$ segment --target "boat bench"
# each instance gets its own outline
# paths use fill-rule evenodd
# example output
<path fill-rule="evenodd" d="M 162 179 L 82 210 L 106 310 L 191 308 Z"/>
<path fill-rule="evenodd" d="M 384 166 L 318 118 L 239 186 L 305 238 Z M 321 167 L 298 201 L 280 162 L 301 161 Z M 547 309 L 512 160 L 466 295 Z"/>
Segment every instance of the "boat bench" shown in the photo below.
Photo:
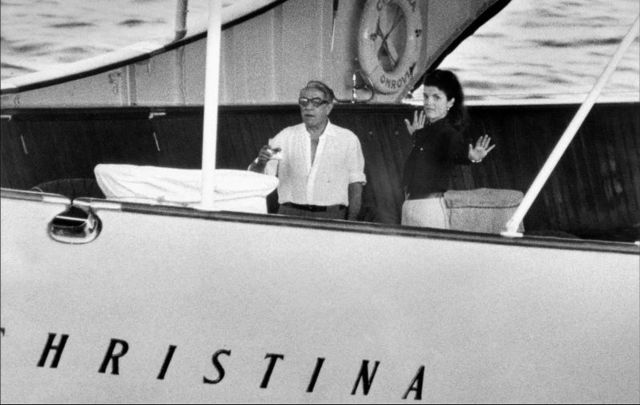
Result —
<path fill-rule="evenodd" d="M 507 222 L 515 212 L 523 197 L 523 192 L 516 190 L 484 188 L 469 190 L 450 190 L 444 193 L 445 203 L 449 211 L 450 229 L 472 232 L 489 233 L 499 233 L 504 230 Z M 523 232 L 524 228 L 521 222 L 518 228 L 518 232 Z"/>

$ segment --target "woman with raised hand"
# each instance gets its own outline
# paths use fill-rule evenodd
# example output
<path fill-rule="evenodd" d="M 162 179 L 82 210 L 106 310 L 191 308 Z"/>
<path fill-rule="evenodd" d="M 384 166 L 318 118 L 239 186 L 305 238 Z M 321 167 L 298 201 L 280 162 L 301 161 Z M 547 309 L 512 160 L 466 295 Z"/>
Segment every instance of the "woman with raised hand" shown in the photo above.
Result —
<path fill-rule="evenodd" d="M 495 146 L 491 144 L 491 138 L 487 135 L 480 136 L 474 145 L 464 141 L 463 133 L 467 125 L 467 118 L 462 87 L 454 72 L 446 70 L 435 70 L 426 75 L 424 81 L 424 105 L 422 111 L 414 113 L 413 121 L 404 120 L 414 146 L 404 166 L 403 186 L 405 194 L 405 201 L 402 208 L 402 225 L 438 228 L 449 228 L 448 212 L 444 199 L 444 193 L 448 187 L 453 170 L 456 164 L 480 163 Z"/>

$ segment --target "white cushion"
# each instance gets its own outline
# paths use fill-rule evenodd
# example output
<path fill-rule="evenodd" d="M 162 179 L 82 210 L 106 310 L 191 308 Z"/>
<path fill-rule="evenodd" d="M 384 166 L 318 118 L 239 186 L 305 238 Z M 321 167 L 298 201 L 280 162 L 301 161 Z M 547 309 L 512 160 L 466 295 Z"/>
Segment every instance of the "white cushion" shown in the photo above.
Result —
<path fill-rule="evenodd" d="M 200 208 L 202 175 L 200 169 L 183 169 L 152 166 L 143 166 L 124 164 L 98 164 L 94 170 L 98 185 L 108 199 L 115 199 L 130 202 L 136 202 L 152 204 L 163 204 L 189 206 Z M 223 210 L 266 213 L 266 196 L 277 187 L 279 181 L 276 177 L 243 170 L 216 169 L 214 173 L 214 206 L 209 208 L 216 210 Z"/>

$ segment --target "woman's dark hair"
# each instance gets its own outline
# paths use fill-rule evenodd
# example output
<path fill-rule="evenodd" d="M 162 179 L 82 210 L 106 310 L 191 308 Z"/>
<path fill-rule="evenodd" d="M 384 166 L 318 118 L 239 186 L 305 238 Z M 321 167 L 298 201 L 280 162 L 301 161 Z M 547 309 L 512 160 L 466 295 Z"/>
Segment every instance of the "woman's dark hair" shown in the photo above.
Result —
<path fill-rule="evenodd" d="M 456 75 L 452 72 L 448 70 L 434 70 L 426 74 L 423 83 L 424 86 L 432 86 L 436 87 L 445 93 L 448 99 L 455 99 L 454 103 L 447 115 L 447 118 L 456 129 L 461 130 L 465 129 L 468 123 L 468 118 L 466 109 L 464 105 L 464 95 L 462 87 Z"/>

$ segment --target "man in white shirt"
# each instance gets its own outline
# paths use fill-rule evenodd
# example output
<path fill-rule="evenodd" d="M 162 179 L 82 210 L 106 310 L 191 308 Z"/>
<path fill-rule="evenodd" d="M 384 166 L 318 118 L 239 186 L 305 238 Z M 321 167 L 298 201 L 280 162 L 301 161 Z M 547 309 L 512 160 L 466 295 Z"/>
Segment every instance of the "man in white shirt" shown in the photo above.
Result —
<path fill-rule="evenodd" d="M 324 218 L 356 220 L 361 206 L 362 190 L 366 180 L 364 172 L 364 159 L 359 140 L 353 132 L 332 124 L 328 117 L 332 109 L 335 98 L 333 91 L 325 84 L 319 81 L 311 81 L 300 91 L 299 104 L 303 123 L 285 128 L 261 148 L 259 155 L 249 167 L 249 170 L 278 176 L 279 214 Z"/>

